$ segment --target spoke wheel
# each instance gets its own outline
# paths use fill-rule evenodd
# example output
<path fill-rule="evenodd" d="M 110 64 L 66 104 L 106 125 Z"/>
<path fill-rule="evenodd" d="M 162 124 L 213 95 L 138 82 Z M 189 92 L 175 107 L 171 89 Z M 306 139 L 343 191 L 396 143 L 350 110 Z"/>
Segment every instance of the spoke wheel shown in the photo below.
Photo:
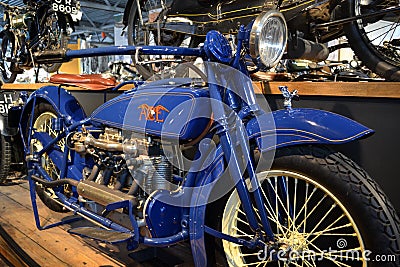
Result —
<path fill-rule="evenodd" d="M 250 248 L 206 235 L 207 256 L 209 262 L 215 262 L 217 266 L 316 266 L 320 267 L 333 266 L 383 266 L 383 262 L 374 260 L 377 255 L 393 255 L 392 261 L 385 261 L 384 266 L 397 266 L 400 258 L 400 221 L 393 207 L 377 184 L 358 166 L 343 155 L 323 147 L 313 146 L 297 146 L 277 150 L 274 162 L 270 170 L 257 173 L 264 205 L 275 240 L 270 242 L 266 240 L 266 233 L 262 226 L 258 209 L 253 205 L 265 243 L 273 247 L 276 253 L 272 253 L 261 246 Z M 250 228 L 238 194 L 234 189 L 228 197 L 210 205 L 207 209 L 206 217 L 208 226 L 230 235 L 250 241 L 256 238 L 254 231 Z"/>
<path fill-rule="evenodd" d="M 33 122 L 33 127 L 34 131 L 39 132 L 43 132 L 47 133 L 50 137 L 55 138 L 58 134 L 52 127 L 52 120 L 58 117 L 54 109 L 50 104 L 46 103 L 39 103 L 35 108 Z M 55 193 L 54 189 L 50 188 L 46 188 L 41 185 L 37 183 L 36 188 L 37 193 L 39 197 L 46 206 L 52 210 L 58 212 L 62 212 L 66 211 L 57 201 L 58 198 Z M 52 180 L 56 180 L 60 179 L 60 171 L 59 169 L 50 158 L 48 154 L 44 153 L 41 159 L 41 165 L 42 167 L 50 177 Z M 30 143 L 31 151 L 39 151 L 43 148 L 43 144 L 38 140 L 32 138 Z M 57 144 L 62 152 L 65 144 L 65 139 L 63 139 Z"/>
<path fill-rule="evenodd" d="M 359 231 L 349 212 L 335 196 L 326 188 L 309 177 L 291 171 L 275 170 L 259 173 L 258 177 L 261 183 L 262 193 L 272 228 L 282 251 L 288 252 L 279 256 L 278 266 L 316 266 L 317 257 L 319 266 L 362 266 L 366 264 L 365 260 L 361 258 L 353 261 L 348 258 L 348 251 L 353 251 L 360 254 L 365 253 L 365 248 Z M 236 190 L 230 197 L 227 203 L 222 221 L 223 232 L 241 238 L 252 238 L 252 232 L 247 224 L 245 214 L 241 206 Z M 224 251 L 227 251 L 228 262 L 233 266 L 244 266 L 255 261 L 262 266 L 272 261 L 268 254 L 264 261 L 264 256 L 244 247 L 223 240 Z M 286 187 L 289 195 L 284 192 Z M 338 244 L 342 241 L 347 245 Z"/>
<path fill-rule="evenodd" d="M 364 64 L 374 72 L 389 80 L 396 81 L 400 81 L 400 11 L 388 11 L 386 14 L 357 20 L 352 23 L 343 25 L 349 42 L 356 55 L 364 62 Z M 399 0 L 348 0 L 348 16 L 355 16 L 372 14 L 379 11 L 392 8 L 400 7 Z"/>

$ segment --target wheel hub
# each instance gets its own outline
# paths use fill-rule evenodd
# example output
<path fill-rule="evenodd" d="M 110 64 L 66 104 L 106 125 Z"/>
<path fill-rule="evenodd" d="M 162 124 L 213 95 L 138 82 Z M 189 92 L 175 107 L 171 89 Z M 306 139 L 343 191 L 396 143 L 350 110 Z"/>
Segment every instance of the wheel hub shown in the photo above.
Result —
<path fill-rule="evenodd" d="M 287 244 L 291 249 L 292 250 L 300 251 L 308 248 L 307 245 L 305 234 L 294 231 L 296 232 L 289 233 L 287 237 L 282 240 L 282 243 Z"/>

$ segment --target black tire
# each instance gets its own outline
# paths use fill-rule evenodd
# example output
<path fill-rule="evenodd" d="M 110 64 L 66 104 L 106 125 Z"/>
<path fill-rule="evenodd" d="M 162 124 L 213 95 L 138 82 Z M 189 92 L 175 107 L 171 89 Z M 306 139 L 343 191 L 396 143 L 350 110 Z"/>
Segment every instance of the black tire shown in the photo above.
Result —
<path fill-rule="evenodd" d="M 63 49 L 67 49 L 68 45 L 69 37 L 64 26 L 63 28 L 60 21 L 63 21 L 63 24 L 66 24 L 66 17 L 57 17 L 57 21 L 47 17 L 58 16 L 56 13 L 47 13 L 45 18 L 43 20 L 44 24 L 48 21 L 53 21 L 51 25 L 42 25 L 42 31 L 41 35 L 44 37 L 42 42 L 40 46 L 43 51 L 50 50 Z M 45 71 L 49 73 L 53 73 L 58 71 L 62 65 L 62 63 L 51 63 L 49 64 L 45 64 L 42 66 Z M 57 14 L 60 16 L 62 16 L 61 14 Z"/>
<path fill-rule="evenodd" d="M 250 254 L 259 252 L 260 248 L 250 249 L 236 245 L 207 236 L 206 244 L 213 244 L 212 248 L 208 248 L 208 259 L 212 261 L 211 266 L 217 261 L 217 266 L 235 266 L 247 265 L 255 262 L 255 266 L 390 266 L 399 266 L 400 260 L 400 221 L 395 210 L 380 188 L 362 169 L 349 159 L 340 153 L 334 152 L 326 148 L 314 146 L 299 146 L 286 148 L 278 150 L 270 172 L 260 172 L 266 176 L 262 186 L 265 191 L 264 200 L 268 198 L 272 201 L 265 202 L 270 220 L 271 226 L 277 240 L 282 243 L 277 248 L 284 249 L 290 247 L 292 251 L 300 251 L 306 255 L 308 250 L 322 251 L 330 249 L 338 251 L 342 251 L 359 248 L 360 251 L 371 251 L 368 257 L 372 260 L 363 262 L 342 257 L 337 260 L 347 265 L 335 264 L 332 260 L 325 258 L 310 265 L 297 258 L 297 265 L 273 262 L 257 265 L 260 261 L 258 257 Z M 225 233 L 243 235 L 251 233 L 244 214 L 239 211 L 234 214 L 235 209 L 242 209 L 237 195 L 234 190 L 226 201 L 225 199 L 207 209 L 206 218 L 212 218 L 206 224 L 217 229 L 229 229 Z M 285 198 L 276 206 L 272 200 L 270 191 L 277 190 L 279 196 L 282 190 L 273 186 L 280 177 L 286 177 L 289 199 Z M 286 200 L 290 203 L 298 203 L 288 208 L 294 216 L 286 219 L 284 208 Z M 376 261 L 377 257 L 382 256 L 388 259 L 388 255 L 392 255 L 389 261 Z M 215 210 L 218 206 L 220 217 L 215 221 Z M 280 216 L 274 217 L 273 211 L 277 206 Z M 284 223 L 275 223 L 276 218 Z M 294 183 L 290 177 L 297 177 Z M 233 220 L 234 216 L 241 219 Z M 236 224 L 229 224 L 232 220 Z"/>
<path fill-rule="evenodd" d="M 136 3 L 133 3 L 131 6 L 129 15 L 128 20 L 127 32 L 128 36 L 128 44 L 138 46 L 156 45 L 175 46 L 180 46 L 186 34 L 176 32 L 166 31 L 160 31 L 160 44 L 156 40 L 157 33 L 146 28 L 146 24 L 149 20 L 149 11 L 159 6 L 153 6 L 154 2 L 152 1 L 146 0 L 141 7 L 142 14 L 144 27 L 141 26 L 140 20 L 139 13 Z M 139 74 L 146 80 L 150 78 L 154 73 L 154 69 L 159 67 L 152 64 L 144 65 L 137 64 L 135 55 L 132 55 L 132 61 L 136 68 Z M 145 61 L 149 56 L 139 56 L 139 61 Z"/>
<path fill-rule="evenodd" d="M 67 210 L 61 205 L 56 201 L 57 197 L 54 193 L 53 189 L 43 187 L 43 186 L 37 183 L 36 186 L 36 190 L 37 194 L 43 203 L 50 209 L 57 212 L 66 212 Z M 57 114 L 52 105 L 46 102 L 41 102 L 36 105 L 34 109 L 34 113 L 32 126 L 40 131 L 39 122 L 38 124 L 39 119 L 44 120 L 48 118 L 56 118 Z M 50 177 L 54 180 L 58 180 L 57 173 L 58 169 L 54 164 L 54 170 L 52 173 L 48 173 Z M 39 141 L 35 140 L 32 137 L 30 145 L 31 149 L 35 149 L 35 146 L 40 145 Z M 42 160 L 43 164 L 53 164 L 49 158 L 43 159 L 47 156 L 45 153 Z M 31 134 L 28 126 L 27 129 L 26 137 Z M 51 126 L 51 119 L 47 120 L 47 125 Z M 29 121 L 31 121 L 29 117 Z M 28 138 L 25 139 L 28 140 Z"/>
<path fill-rule="evenodd" d="M 11 161 L 12 153 L 11 143 L 9 142 L 5 136 L 1 135 L 0 138 L 0 183 L 4 183 L 6 180 L 9 173 Z"/>
<path fill-rule="evenodd" d="M 354 21 L 343 26 L 350 45 L 354 52 L 365 65 L 372 71 L 390 81 L 400 81 L 400 37 L 397 32 L 395 34 L 396 28 L 400 27 L 400 13 L 389 13 L 385 16 L 375 17 L 367 19 Z M 371 5 L 361 5 L 361 0 L 347 0 L 347 6 L 343 9 L 348 12 L 347 16 L 350 17 L 372 13 L 390 7 L 400 5 L 398 0 L 374 0 Z M 386 32 L 377 38 L 373 35 L 376 30 L 380 30 Z M 388 41 L 391 45 L 384 45 L 383 41 Z M 384 27 L 381 23 L 385 21 L 388 22 Z"/>
<path fill-rule="evenodd" d="M 62 65 L 62 63 L 52 63 L 50 64 L 45 64 L 42 66 L 45 71 L 49 73 L 53 73 L 58 71 Z M 67 34 L 63 33 L 61 33 L 59 48 L 63 48 L 67 49 L 68 45 L 69 38 Z"/>
<path fill-rule="evenodd" d="M 13 34 L 9 32 L 5 32 L 1 43 L 0 66 L 1 76 L 3 84 L 4 83 L 13 83 L 15 80 L 17 76 L 18 71 L 15 71 L 16 65 L 16 63 L 10 60 L 15 59 L 15 38 Z"/>

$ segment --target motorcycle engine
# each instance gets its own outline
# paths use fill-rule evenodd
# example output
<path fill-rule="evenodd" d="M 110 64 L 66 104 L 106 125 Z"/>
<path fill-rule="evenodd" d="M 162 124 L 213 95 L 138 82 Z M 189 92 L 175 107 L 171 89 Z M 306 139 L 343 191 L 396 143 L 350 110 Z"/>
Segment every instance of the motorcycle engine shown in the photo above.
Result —
<path fill-rule="evenodd" d="M 137 197 L 145 197 L 156 190 L 167 190 L 171 191 L 177 186 L 173 184 L 173 169 L 171 164 L 163 154 L 162 148 L 160 144 L 148 138 L 131 136 L 128 138 L 123 136 L 120 130 L 111 128 L 106 128 L 103 132 L 93 131 L 89 131 L 84 128 L 81 131 L 72 133 L 67 136 L 67 146 L 72 150 L 76 151 L 83 157 L 91 156 L 95 162 L 92 168 L 85 168 L 83 175 L 84 179 L 98 183 Z"/>

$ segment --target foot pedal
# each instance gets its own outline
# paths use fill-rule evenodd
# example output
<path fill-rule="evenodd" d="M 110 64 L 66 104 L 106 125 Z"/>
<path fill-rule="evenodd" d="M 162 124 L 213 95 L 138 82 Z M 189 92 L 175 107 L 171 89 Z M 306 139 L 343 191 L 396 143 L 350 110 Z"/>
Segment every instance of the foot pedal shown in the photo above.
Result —
<path fill-rule="evenodd" d="M 69 233 L 78 235 L 87 238 L 89 238 L 113 244 L 127 241 L 133 237 L 134 237 L 134 234 L 129 232 L 125 232 L 125 233 L 101 228 L 93 227 L 80 227 L 68 230 Z"/>

